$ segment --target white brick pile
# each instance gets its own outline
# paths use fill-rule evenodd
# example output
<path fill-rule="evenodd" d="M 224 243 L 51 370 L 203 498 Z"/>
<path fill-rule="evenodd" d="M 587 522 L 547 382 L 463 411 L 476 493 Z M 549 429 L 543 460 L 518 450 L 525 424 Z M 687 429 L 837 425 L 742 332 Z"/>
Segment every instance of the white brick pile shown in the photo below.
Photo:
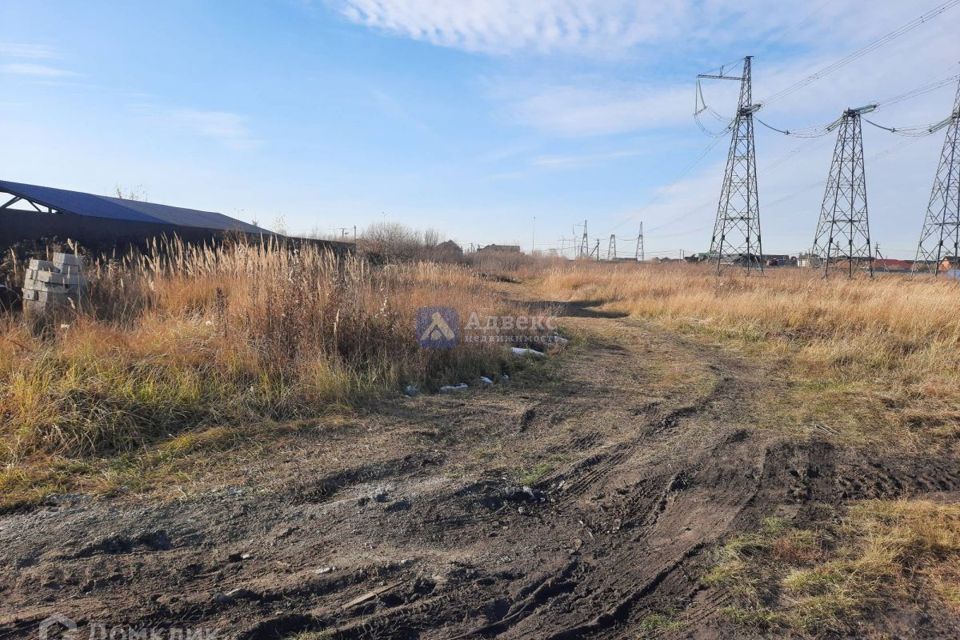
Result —
<path fill-rule="evenodd" d="M 30 261 L 25 277 L 23 288 L 24 310 L 31 312 L 40 312 L 58 307 L 69 306 L 71 299 L 76 305 L 82 295 L 87 284 L 82 272 L 83 264 L 82 258 L 71 254 L 55 253 L 52 261 L 34 259 Z"/>

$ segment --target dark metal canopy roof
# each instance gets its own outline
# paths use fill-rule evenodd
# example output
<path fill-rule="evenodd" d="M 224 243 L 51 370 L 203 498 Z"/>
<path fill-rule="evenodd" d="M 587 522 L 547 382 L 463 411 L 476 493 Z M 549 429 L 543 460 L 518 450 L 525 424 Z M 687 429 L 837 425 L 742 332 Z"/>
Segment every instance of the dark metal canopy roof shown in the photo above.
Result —
<path fill-rule="evenodd" d="M 72 191 L 48 187 L 4 181 L 0 180 L 0 192 L 5 192 L 56 211 L 80 216 L 218 230 L 239 231 L 249 233 L 270 233 L 266 230 L 219 213 L 196 210 Z"/>

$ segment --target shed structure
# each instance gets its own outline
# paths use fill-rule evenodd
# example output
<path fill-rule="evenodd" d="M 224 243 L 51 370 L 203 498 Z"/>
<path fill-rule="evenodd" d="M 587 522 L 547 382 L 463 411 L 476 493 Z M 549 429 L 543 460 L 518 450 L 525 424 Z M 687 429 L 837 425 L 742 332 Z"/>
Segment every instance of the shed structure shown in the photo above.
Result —
<path fill-rule="evenodd" d="M 99 195 L 55 188 L 0 180 L 0 251 L 22 242 L 72 239 L 91 251 L 102 251 L 125 246 L 142 246 L 153 237 L 176 235 L 189 242 L 213 239 L 232 233 L 253 235 L 270 234 L 267 230 L 219 213 Z"/>

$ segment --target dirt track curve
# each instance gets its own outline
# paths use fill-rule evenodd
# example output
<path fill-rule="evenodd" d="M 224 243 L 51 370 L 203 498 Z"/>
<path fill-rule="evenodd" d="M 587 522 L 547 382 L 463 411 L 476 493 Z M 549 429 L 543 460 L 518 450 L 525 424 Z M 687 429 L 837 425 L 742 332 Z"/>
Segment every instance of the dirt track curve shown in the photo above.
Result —
<path fill-rule="evenodd" d="M 765 516 L 799 517 L 808 503 L 960 488 L 960 475 L 948 465 L 940 469 L 901 459 L 894 471 L 881 462 L 855 463 L 825 440 L 796 444 L 777 434 L 750 428 L 751 407 L 757 393 L 776 393 L 777 377 L 732 352 L 700 344 L 631 320 L 605 316 L 581 305 L 568 305 L 566 324 L 593 336 L 586 345 L 560 355 L 558 381 L 387 402 L 352 422 L 323 430 L 250 465 L 248 475 L 231 484 L 177 501 L 92 500 L 70 495 L 45 508 L 0 517 L 0 638 L 36 637 L 38 622 L 57 612 L 83 624 L 217 629 L 217 638 L 282 638 L 306 631 L 327 631 L 330 638 L 648 638 L 644 617 L 667 609 L 685 624 L 676 637 L 731 637 L 718 610 L 727 604 L 718 592 L 701 587 L 699 580 L 713 544 L 733 532 L 753 528 Z M 546 471 L 527 491 L 517 485 L 517 474 L 538 465 Z"/>

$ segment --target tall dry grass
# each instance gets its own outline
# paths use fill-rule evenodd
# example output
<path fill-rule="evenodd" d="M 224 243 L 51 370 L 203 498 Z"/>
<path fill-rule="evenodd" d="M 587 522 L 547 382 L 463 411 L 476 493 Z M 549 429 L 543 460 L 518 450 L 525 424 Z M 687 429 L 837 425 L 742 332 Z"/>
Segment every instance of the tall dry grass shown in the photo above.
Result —
<path fill-rule="evenodd" d="M 307 246 L 295 250 L 273 243 L 196 247 L 173 241 L 146 253 L 91 265 L 89 293 L 78 309 L 34 321 L 9 315 L 0 323 L 0 461 L 15 462 L 33 454 L 83 455 L 129 449 L 191 427 L 263 418 L 282 419 L 315 415 L 335 406 L 359 402 L 409 383 L 429 386 L 498 372 L 505 362 L 500 348 L 480 344 L 464 345 L 450 351 L 423 350 L 416 343 L 413 320 L 418 306 L 449 305 L 462 312 L 499 313 L 501 303 L 467 269 L 418 263 L 375 268 L 359 257 L 341 257 Z"/>
<path fill-rule="evenodd" d="M 795 380 L 794 397 L 780 398 L 786 410 L 791 402 L 802 403 L 795 416 L 807 420 L 829 419 L 833 424 L 867 431 L 885 426 L 870 421 L 881 421 L 902 428 L 905 436 L 922 431 L 944 437 L 945 443 L 956 448 L 960 425 L 960 291 L 957 281 L 921 276 L 882 274 L 872 280 L 865 277 L 849 280 L 838 276 L 825 281 L 817 272 L 799 269 L 769 269 L 764 277 L 748 277 L 735 269 L 718 278 L 710 269 L 693 265 L 659 265 L 570 263 L 533 275 L 544 296 L 552 298 L 594 300 L 611 308 L 680 329 L 735 341 L 744 348 L 784 359 L 784 377 Z"/>

